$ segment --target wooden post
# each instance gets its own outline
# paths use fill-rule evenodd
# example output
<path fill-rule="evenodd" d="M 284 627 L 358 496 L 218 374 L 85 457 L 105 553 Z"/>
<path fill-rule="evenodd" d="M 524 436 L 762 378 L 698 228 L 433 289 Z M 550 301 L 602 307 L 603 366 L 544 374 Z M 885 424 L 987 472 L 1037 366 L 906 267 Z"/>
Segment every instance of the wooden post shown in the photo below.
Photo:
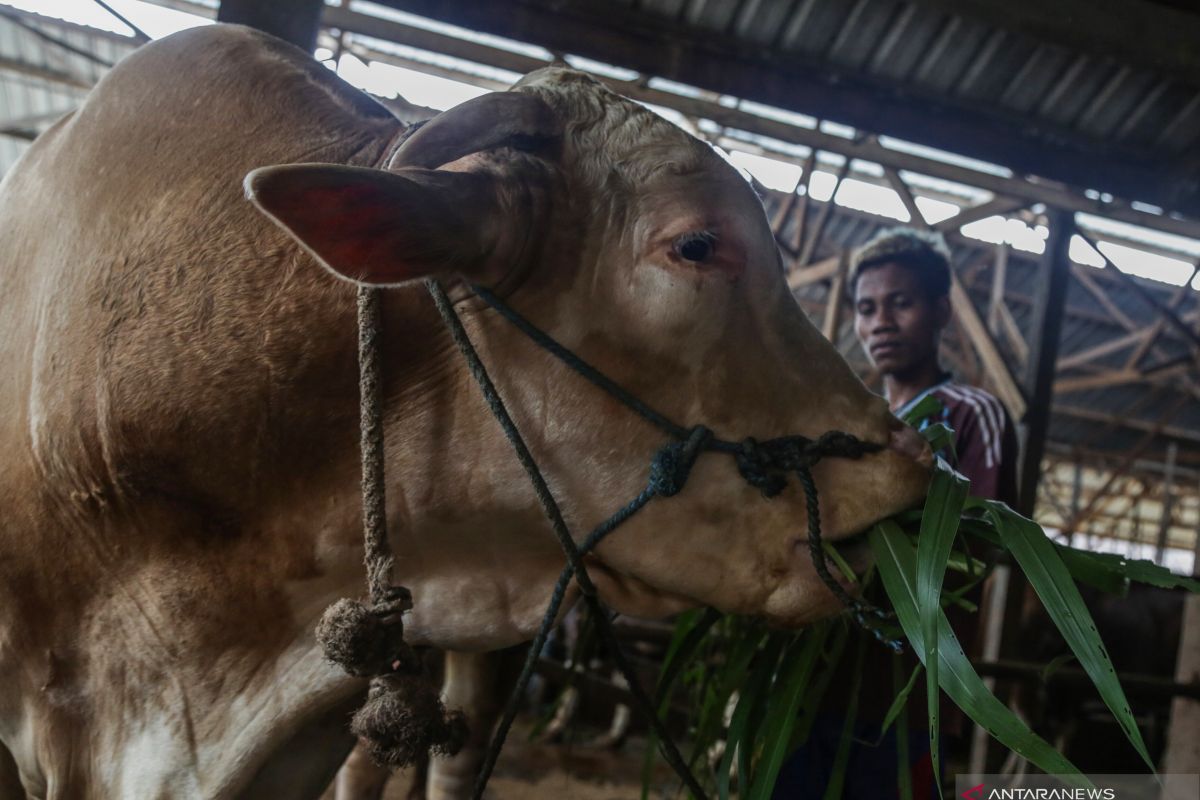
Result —
<path fill-rule="evenodd" d="M 1162 774 L 1192 774 L 1200 772 L 1200 736 L 1195 735 L 1200 729 L 1200 702 L 1193 698 L 1177 697 L 1173 700 L 1162 769 Z M 1176 681 L 1181 683 L 1200 682 L 1200 594 L 1188 594 L 1184 600 L 1184 609 L 1181 624 L 1181 639 L 1177 656 Z M 1200 530 L 1198 530 L 1194 552 L 1193 574 L 1200 577 Z"/>
<path fill-rule="evenodd" d="M 849 252 L 844 250 L 839 259 L 838 269 L 831 282 L 827 299 L 825 315 L 823 320 L 822 331 L 826 339 L 836 346 L 843 315 L 845 286 L 849 259 Z"/>
<path fill-rule="evenodd" d="M 315 49 L 322 11 L 324 7 L 322 0 L 274 0 L 270 3 L 259 0 L 221 0 L 217 15 L 217 21 L 247 25 L 283 39 L 310 53 Z"/>
<path fill-rule="evenodd" d="M 1019 474 L 1018 510 L 1027 516 L 1032 516 L 1050 416 L 1054 373 L 1070 272 L 1068 248 L 1075 227 L 1073 212 L 1052 208 L 1048 213 L 1049 231 L 1036 288 L 1032 329 L 1034 333 L 1025 376 L 1026 395 L 1029 399 L 1026 416 L 1021 431 L 1021 458 Z"/>
<path fill-rule="evenodd" d="M 1000 317 L 1001 309 L 1005 304 L 1005 290 L 1007 282 L 1008 244 L 1002 242 L 996 246 L 996 251 L 993 266 L 991 291 L 989 303 L 988 326 L 993 336 L 999 338 L 1002 333 L 1002 323 Z"/>
<path fill-rule="evenodd" d="M 1161 503 L 1161 518 L 1156 545 L 1155 562 L 1160 565 L 1164 565 L 1170 527 L 1174 495 L 1174 480 L 1178 446 L 1176 442 L 1172 441 L 1168 445 L 1164 475 L 1162 481 L 1163 496 Z"/>
<path fill-rule="evenodd" d="M 1068 518 L 1065 532 L 1068 546 L 1072 546 L 1074 538 L 1074 523 L 1079 515 L 1081 498 L 1083 465 L 1081 454 L 1076 454 L 1074 466 L 1070 506 L 1070 517 Z"/>
<path fill-rule="evenodd" d="M 1074 213 L 1055 208 L 1048 211 L 1049 233 L 1036 287 L 1031 342 L 1025 377 L 1025 396 L 1029 398 L 1023 423 L 1020 428 L 1021 440 L 1021 460 L 1019 464 L 1017 510 L 1032 518 L 1049 420 L 1054 372 L 1069 275 L 1068 247 L 1074 228 Z M 1015 658 L 1021 651 L 1020 637 L 1027 584 L 1024 574 L 1014 566 L 1006 572 L 1006 593 L 1003 616 L 998 624 L 1002 628 L 999 652 L 1002 658 Z M 1009 694 L 1006 689 L 1000 698 L 1007 702 Z"/>

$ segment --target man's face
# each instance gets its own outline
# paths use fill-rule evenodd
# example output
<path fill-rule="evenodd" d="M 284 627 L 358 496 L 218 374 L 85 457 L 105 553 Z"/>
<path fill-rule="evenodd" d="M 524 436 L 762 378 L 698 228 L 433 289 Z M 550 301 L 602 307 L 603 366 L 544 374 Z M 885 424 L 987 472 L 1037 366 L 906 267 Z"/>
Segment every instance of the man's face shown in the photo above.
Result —
<path fill-rule="evenodd" d="M 855 289 L 855 328 L 858 339 L 874 365 L 885 375 L 902 375 L 918 370 L 937 359 L 938 335 L 949 319 L 949 306 L 947 298 L 930 299 L 922 288 L 913 270 L 895 263 L 885 263 L 868 268 L 860 274 Z"/>

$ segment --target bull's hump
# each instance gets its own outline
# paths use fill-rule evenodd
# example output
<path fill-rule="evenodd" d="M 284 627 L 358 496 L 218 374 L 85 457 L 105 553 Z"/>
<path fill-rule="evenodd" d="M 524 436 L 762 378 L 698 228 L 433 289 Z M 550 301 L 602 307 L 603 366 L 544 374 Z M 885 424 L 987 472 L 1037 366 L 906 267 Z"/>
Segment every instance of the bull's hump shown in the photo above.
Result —
<path fill-rule="evenodd" d="M 173 62 L 181 69 L 195 70 L 192 74 L 209 76 L 209 81 L 223 91 L 239 91 L 250 87 L 291 83 L 294 94 L 290 99 L 298 103 L 326 101 L 355 117 L 365 120 L 396 122 L 394 116 L 382 105 L 367 95 L 342 81 L 310 55 L 289 43 L 252 28 L 240 25 L 214 24 L 184 30 L 144 46 L 127 60 L 131 65 L 138 59 Z M 164 76 L 147 71 L 139 77 L 153 83 L 179 81 L 179 73 Z M 314 92 L 305 91 L 303 82 L 309 83 Z M 286 93 L 276 99 L 286 102 L 290 96 Z"/>

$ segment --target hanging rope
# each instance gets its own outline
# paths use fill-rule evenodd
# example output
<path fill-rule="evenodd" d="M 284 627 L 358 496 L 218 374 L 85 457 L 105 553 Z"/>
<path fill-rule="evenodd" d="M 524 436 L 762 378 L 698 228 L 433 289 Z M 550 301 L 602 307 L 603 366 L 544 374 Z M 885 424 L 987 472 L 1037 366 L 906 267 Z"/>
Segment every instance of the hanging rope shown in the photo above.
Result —
<path fill-rule="evenodd" d="M 364 741 L 373 759 L 392 768 L 408 766 L 429 751 L 453 755 L 466 739 L 465 720 L 460 712 L 448 714 L 419 657 L 403 640 L 402 613 L 412 608 L 411 592 L 392 583 L 394 561 L 387 535 L 380 340 L 382 334 L 380 290 L 361 286 L 358 292 L 358 342 L 360 385 L 360 443 L 362 466 L 363 530 L 369 606 L 343 597 L 326 610 L 315 632 L 326 658 L 352 675 L 371 678 L 367 702 L 353 716 L 350 730 Z"/>

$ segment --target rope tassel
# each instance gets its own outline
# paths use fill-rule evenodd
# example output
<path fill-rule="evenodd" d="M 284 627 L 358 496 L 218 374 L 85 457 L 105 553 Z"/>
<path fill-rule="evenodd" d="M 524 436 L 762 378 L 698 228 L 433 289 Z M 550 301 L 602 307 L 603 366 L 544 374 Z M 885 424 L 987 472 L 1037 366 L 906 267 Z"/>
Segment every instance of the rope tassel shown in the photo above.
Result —
<path fill-rule="evenodd" d="M 370 605 L 343 597 L 326 609 L 314 633 L 327 659 L 353 676 L 371 678 L 367 702 L 353 715 L 350 731 L 363 740 L 374 762 L 395 769 L 413 764 L 428 751 L 452 756 L 460 750 L 468 733 L 462 712 L 448 713 L 415 651 L 404 642 L 402 614 L 413 607 L 410 590 L 392 584 L 393 558 L 387 536 L 383 450 L 382 391 L 378 337 L 381 331 L 379 290 L 361 287 L 358 296 L 360 399 L 364 549 Z"/>

